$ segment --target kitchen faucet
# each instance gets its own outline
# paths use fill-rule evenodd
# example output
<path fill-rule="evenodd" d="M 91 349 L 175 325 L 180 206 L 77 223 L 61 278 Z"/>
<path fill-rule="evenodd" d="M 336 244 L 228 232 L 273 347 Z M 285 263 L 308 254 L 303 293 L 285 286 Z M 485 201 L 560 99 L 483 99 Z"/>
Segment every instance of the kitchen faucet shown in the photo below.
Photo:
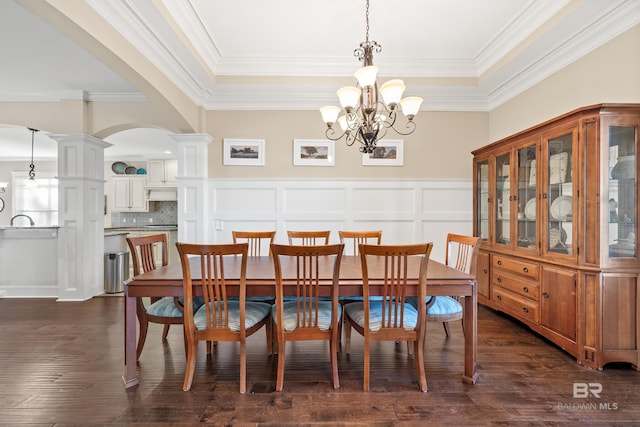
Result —
<path fill-rule="evenodd" d="M 31 217 L 25 214 L 18 214 L 14 216 L 13 216 L 10 221 L 10 225 L 13 226 L 14 220 L 19 217 L 25 217 L 29 219 L 31 227 L 35 225 L 35 223 Z"/>

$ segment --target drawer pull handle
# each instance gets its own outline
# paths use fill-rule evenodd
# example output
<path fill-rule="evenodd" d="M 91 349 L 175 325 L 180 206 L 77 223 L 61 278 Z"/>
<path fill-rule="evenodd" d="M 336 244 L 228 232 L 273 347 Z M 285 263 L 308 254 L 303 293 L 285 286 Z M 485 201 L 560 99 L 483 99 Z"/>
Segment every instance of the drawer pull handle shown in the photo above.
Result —
<path fill-rule="evenodd" d="M 526 293 L 530 292 L 529 291 L 528 287 L 524 286 L 526 287 L 523 287 L 523 291 Z"/>
<path fill-rule="evenodd" d="M 497 295 L 496 298 L 497 300 L 501 301 L 502 299 L 501 295 Z"/>
<path fill-rule="evenodd" d="M 523 307 L 523 312 L 528 313 L 529 311 L 530 310 L 526 307 Z"/>
<path fill-rule="evenodd" d="M 549 293 L 545 292 L 541 295 L 545 298 L 549 298 L 550 294 L 549 296 Z"/>
<path fill-rule="evenodd" d="M 523 270 L 524 273 L 528 273 L 529 271 L 527 267 L 524 267 Z"/>
<path fill-rule="evenodd" d="M 487 269 L 485 269 L 487 268 L 483 269 L 483 273 L 486 273 L 484 274 L 488 273 Z"/>
<path fill-rule="evenodd" d="M 498 277 L 497 280 L 498 283 L 501 283 L 502 281 L 501 277 Z"/>
<path fill-rule="evenodd" d="M 498 260 L 497 263 L 498 265 L 502 265 L 502 261 L 500 260 Z"/>

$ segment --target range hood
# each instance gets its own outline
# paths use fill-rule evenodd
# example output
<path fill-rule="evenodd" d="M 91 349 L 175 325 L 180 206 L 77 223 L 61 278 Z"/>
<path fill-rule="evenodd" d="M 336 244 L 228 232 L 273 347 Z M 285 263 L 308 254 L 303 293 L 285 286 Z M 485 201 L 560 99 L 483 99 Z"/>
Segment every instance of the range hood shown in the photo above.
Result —
<path fill-rule="evenodd" d="M 177 187 L 146 187 L 148 201 L 177 201 Z"/>

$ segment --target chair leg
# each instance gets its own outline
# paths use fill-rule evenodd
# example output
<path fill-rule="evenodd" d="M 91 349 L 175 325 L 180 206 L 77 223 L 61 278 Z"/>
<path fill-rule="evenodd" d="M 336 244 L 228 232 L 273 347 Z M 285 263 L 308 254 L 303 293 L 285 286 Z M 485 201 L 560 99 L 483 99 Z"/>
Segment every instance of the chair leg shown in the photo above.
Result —
<path fill-rule="evenodd" d="M 450 333 L 449 322 L 443 322 L 443 325 L 446 336 L 449 337 L 450 335 Z"/>
<path fill-rule="evenodd" d="M 187 348 L 187 361 L 185 371 L 185 376 L 183 386 L 183 390 L 186 391 L 190 390 L 192 383 L 194 375 L 196 362 L 197 344 L 197 340 L 192 341 L 194 342 L 189 342 Z"/>
<path fill-rule="evenodd" d="M 363 387 L 364 391 L 369 391 L 370 379 L 370 344 L 369 340 L 365 337 L 364 350 L 364 368 L 363 383 Z"/>
<path fill-rule="evenodd" d="M 148 322 L 145 315 L 143 318 L 139 318 L 139 323 L 140 329 L 138 341 L 136 351 L 136 361 L 139 360 L 142 351 L 145 343 L 148 329 Z"/>
<path fill-rule="evenodd" d="M 274 351 L 274 332 L 275 326 L 273 321 L 270 317 L 269 319 L 266 323 L 265 328 L 266 333 L 267 353 L 269 355 L 273 355 Z"/>
<path fill-rule="evenodd" d="M 246 341 L 242 340 L 240 343 L 240 393 L 243 394 L 246 392 L 246 378 L 247 374 L 246 365 Z"/>
<path fill-rule="evenodd" d="M 165 341 L 166 341 L 168 334 L 170 326 L 170 324 L 165 324 L 163 329 L 162 340 Z"/>
<path fill-rule="evenodd" d="M 349 322 L 350 321 L 346 321 L 344 325 L 345 331 L 345 340 L 346 354 L 350 354 L 351 334 L 351 330 L 352 328 Z"/>
<path fill-rule="evenodd" d="M 426 392 L 427 388 L 426 376 L 424 362 L 424 351 L 423 346 L 418 345 L 418 341 L 413 341 L 414 348 L 416 368 L 418 377 L 419 386 L 421 391 Z"/>
<path fill-rule="evenodd" d="M 339 341 L 336 336 L 336 339 L 330 339 L 330 355 L 332 375 L 332 380 L 334 389 L 339 389 L 339 377 L 337 355 L 338 350 L 339 344 L 338 346 Z"/>
<path fill-rule="evenodd" d="M 283 389 L 284 370 L 285 364 L 285 344 L 284 340 L 278 340 L 278 356 L 277 371 L 276 390 L 281 392 Z"/>

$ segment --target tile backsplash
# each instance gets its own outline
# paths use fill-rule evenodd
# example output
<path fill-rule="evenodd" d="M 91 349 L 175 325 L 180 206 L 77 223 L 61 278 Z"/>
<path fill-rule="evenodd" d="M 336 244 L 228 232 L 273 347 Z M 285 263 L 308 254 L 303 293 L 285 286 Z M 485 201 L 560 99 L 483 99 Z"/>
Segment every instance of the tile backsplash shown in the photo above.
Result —
<path fill-rule="evenodd" d="M 111 212 L 111 227 L 119 227 L 142 226 L 150 224 L 177 224 L 177 201 L 149 201 L 149 212 Z"/>

